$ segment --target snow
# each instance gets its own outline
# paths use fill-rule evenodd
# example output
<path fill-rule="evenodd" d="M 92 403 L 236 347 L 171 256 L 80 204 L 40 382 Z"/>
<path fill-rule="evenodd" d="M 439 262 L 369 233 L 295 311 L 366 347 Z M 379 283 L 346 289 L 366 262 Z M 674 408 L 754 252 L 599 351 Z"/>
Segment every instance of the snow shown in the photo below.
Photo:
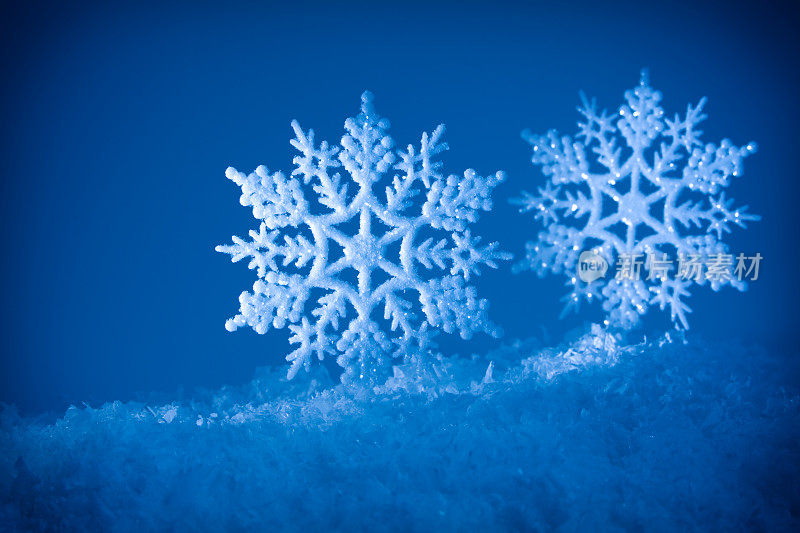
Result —
<path fill-rule="evenodd" d="M 439 125 L 431 134 L 423 133 L 418 151 L 413 145 L 395 152 L 393 139 L 388 135 L 389 121 L 376 113 L 370 92 L 363 93 L 360 114 L 345 121 L 345 133 L 338 147 L 323 141 L 317 148 L 313 130 L 305 132 L 296 121 L 291 122 L 296 136 L 290 143 L 300 152 L 293 160 L 296 167 L 288 178 L 281 172 L 271 173 L 262 165 L 249 175 L 229 167 L 225 175 L 243 189 L 240 204 L 253 207 L 253 215 L 261 223 L 258 231 L 250 230 L 250 241 L 233 236 L 233 245 L 217 246 L 217 251 L 230 254 L 234 262 L 251 257 L 249 268 L 258 271 L 253 291 L 240 294 L 240 313 L 225 323 L 229 332 L 246 325 L 263 335 L 269 328 L 289 327 L 291 344 L 299 345 L 288 355 L 290 379 L 303 367 L 308 371 L 313 360 L 333 354 L 344 371 L 342 381 L 383 383 L 393 362 L 429 358 L 438 329 L 468 338 L 477 331 L 498 335 L 501 330 L 488 319 L 488 300 L 478 298 L 475 288 L 469 285 L 470 276 L 511 257 L 497 250 L 497 242 L 481 246 L 481 239 L 469 230 L 481 211 L 492 210 L 491 191 L 505 179 L 501 171 L 483 178 L 470 168 L 461 176 L 441 174 L 437 156 L 449 148 L 441 141 L 445 126 Z M 347 226 L 357 222 L 357 231 Z M 358 277 L 349 281 L 347 273 Z"/>
<path fill-rule="evenodd" d="M 715 291 L 726 285 L 745 291 L 746 283 L 731 272 L 733 259 L 722 237 L 735 225 L 745 229 L 747 221 L 757 221 L 761 217 L 747 213 L 747 206 L 736 207 L 724 195 L 733 178 L 743 175 L 743 159 L 757 150 L 754 142 L 738 148 L 725 138 L 718 145 L 701 143 L 699 125 L 704 119 L 705 97 L 696 106 L 688 105 L 684 117 L 664 118 L 660 92 L 651 88 L 645 71 L 638 86 L 625 92 L 625 101 L 614 116 L 598 111 L 596 103 L 583 98 L 577 140 L 552 132 L 538 136 L 524 130 L 523 138 L 533 146 L 532 164 L 540 166 L 547 182 L 535 194 L 525 193 L 516 201 L 524 212 L 532 211 L 543 227 L 536 240 L 526 244 L 526 256 L 515 265 L 516 270 L 534 270 L 541 276 L 551 273 L 567 276 L 564 312 L 578 309 L 582 302 L 602 302 L 607 324 L 631 330 L 652 305 L 669 311 L 671 321 L 680 329 L 689 329 L 687 314 L 692 311 L 685 302 L 693 284 L 708 285 Z M 657 262 L 659 275 L 615 276 L 586 283 L 578 278 L 578 262 L 582 251 L 593 251 L 611 267 L 625 265 L 629 271 L 633 258 L 638 256 L 649 270 Z M 681 263 L 704 260 L 717 268 L 693 279 L 682 274 Z"/>
<path fill-rule="evenodd" d="M 397 365 L 386 384 L 372 389 L 333 383 L 320 365 L 288 382 L 283 372 L 262 368 L 251 383 L 162 402 L 112 402 L 99 407 L 72 407 L 57 421 L 21 418 L 8 406 L 0 415 L 0 522 L 12 530 L 197 531 L 278 530 L 568 530 L 796 530 L 800 524 L 800 423 L 796 372 L 782 358 L 754 348 L 702 344 L 669 337 L 633 344 L 596 326 L 558 347 L 544 347 L 536 339 L 512 343 L 488 354 Z"/>

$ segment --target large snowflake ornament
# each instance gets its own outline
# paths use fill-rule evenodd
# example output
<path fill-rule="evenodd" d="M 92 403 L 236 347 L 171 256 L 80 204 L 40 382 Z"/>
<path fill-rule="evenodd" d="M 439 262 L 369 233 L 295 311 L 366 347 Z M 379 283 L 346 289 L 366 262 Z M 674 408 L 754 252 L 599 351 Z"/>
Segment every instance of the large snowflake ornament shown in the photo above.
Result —
<path fill-rule="evenodd" d="M 743 290 L 746 283 L 718 269 L 720 276 L 687 268 L 730 256 L 721 238 L 735 225 L 745 227 L 745 221 L 760 219 L 746 212 L 746 206 L 734 207 L 724 192 L 732 178 L 742 174 L 742 159 L 757 149 L 753 142 L 739 148 L 726 139 L 718 145 L 701 143 L 698 124 L 707 117 L 702 112 L 706 99 L 687 107 L 686 115 L 664 118 L 660 93 L 650 87 L 644 71 L 639 85 L 625 93 L 625 102 L 614 116 L 598 111 L 594 99 L 590 102 L 583 96 L 577 140 L 551 131 L 542 136 L 523 131 L 523 138 L 533 146 L 532 163 L 540 165 L 547 180 L 536 195 L 526 193 L 518 201 L 524 211 L 532 211 L 544 226 L 536 242 L 528 242 L 526 257 L 515 266 L 515 270 L 532 269 L 540 274 L 563 273 L 568 276 L 564 311 L 577 310 L 582 301 L 602 301 L 609 325 L 630 329 L 653 304 L 669 311 L 673 323 L 680 328 L 688 328 L 686 299 L 691 284 L 709 284 L 714 291 L 727 284 Z M 609 273 L 600 279 L 583 282 L 578 275 L 580 254 L 591 251 L 604 259 Z"/>
<path fill-rule="evenodd" d="M 392 138 L 387 133 L 389 121 L 376 115 L 369 92 L 362 94 L 361 114 L 346 121 L 341 146 L 315 145 L 313 129 L 305 133 L 296 121 L 291 122 L 296 136 L 290 143 L 299 151 L 293 161 L 296 167 L 289 176 L 260 167 L 248 175 L 229 167 L 225 175 L 242 188 L 241 205 L 250 206 L 261 225 L 250 233 L 250 240 L 233 237 L 233 244 L 215 248 L 231 255 L 234 262 L 248 257 L 258 276 L 252 290 L 241 293 L 239 314 L 227 321 L 226 328 L 231 331 L 246 325 L 260 333 L 289 326 L 296 349 L 288 355 L 290 378 L 314 360 L 333 354 L 344 369 L 343 382 L 373 381 L 386 375 L 393 360 L 423 358 L 428 354 L 435 331 L 459 332 L 464 339 L 479 331 L 497 335 L 500 330 L 487 319 L 488 301 L 479 298 L 468 280 L 485 266 L 496 267 L 496 261 L 509 258 L 492 243 L 484 246 L 468 229 L 482 211 L 491 210 L 491 190 L 505 178 L 502 171 L 483 178 L 470 168 L 460 177 L 442 175 L 436 157 L 448 147 L 440 141 L 445 126 L 423 134 L 419 148 L 409 145 L 405 151 L 395 150 Z"/>

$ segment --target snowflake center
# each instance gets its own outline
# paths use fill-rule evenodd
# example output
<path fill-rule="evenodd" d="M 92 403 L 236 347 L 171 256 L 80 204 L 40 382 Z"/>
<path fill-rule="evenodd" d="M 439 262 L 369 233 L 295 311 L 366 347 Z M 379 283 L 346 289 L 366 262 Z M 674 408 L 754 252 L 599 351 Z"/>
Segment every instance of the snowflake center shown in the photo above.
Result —
<path fill-rule="evenodd" d="M 344 248 L 344 256 L 354 265 L 368 264 L 375 265 L 382 256 L 382 250 L 378 240 L 374 238 L 371 234 L 358 234 L 352 238 Z"/>
<path fill-rule="evenodd" d="M 632 190 L 618 199 L 618 212 L 623 222 L 630 225 L 634 225 L 643 221 L 649 210 L 649 205 L 645 196 L 638 191 Z"/>

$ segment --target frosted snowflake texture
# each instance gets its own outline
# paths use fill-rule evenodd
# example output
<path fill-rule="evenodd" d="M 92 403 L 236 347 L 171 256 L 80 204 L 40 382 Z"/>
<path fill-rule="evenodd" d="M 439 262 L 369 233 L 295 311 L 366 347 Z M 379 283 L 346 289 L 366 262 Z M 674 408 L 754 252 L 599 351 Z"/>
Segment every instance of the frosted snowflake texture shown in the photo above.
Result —
<path fill-rule="evenodd" d="M 298 346 L 286 358 L 291 364 L 288 375 L 291 379 L 301 367 L 308 370 L 312 360 L 335 354 L 345 383 L 368 382 L 387 376 L 393 361 L 424 361 L 434 347 L 433 340 L 438 329 L 468 338 L 477 331 L 499 336 L 500 330 L 487 317 L 488 304 L 468 282 L 485 267 L 496 268 L 497 261 L 510 258 L 493 243 L 481 245 L 481 239 L 469 230 L 481 212 L 492 209 L 491 192 L 505 177 L 501 171 L 483 178 L 470 168 L 460 176 L 442 174 L 436 157 L 448 148 L 442 141 L 444 125 L 422 135 L 420 146 L 397 151 L 387 132 L 391 123 L 374 112 L 371 93 L 364 92 L 359 116 L 347 119 L 340 147 L 315 143 L 313 130 L 304 131 L 296 121 L 291 122 L 296 137 L 289 142 L 299 152 L 294 158 L 295 167 L 290 176 L 260 166 L 248 175 L 228 167 L 226 176 L 242 188 L 241 205 L 252 206 L 254 217 L 261 221 L 258 230 L 250 230 L 249 239 L 233 237 L 233 244 L 215 248 L 231 255 L 234 262 L 247 258 L 258 276 L 252 290 L 241 293 L 239 313 L 225 323 L 229 332 L 246 325 L 263 334 L 271 327 L 291 330 L 290 342 Z"/>
<path fill-rule="evenodd" d="M 594 98 L 590 103 L 583 94 L 577 140 L 551 131 L 542 136 L 523 131 L 523 138 L 533 146 L 532 163 L 540 166 L 547 180 L 535 195 L 526 193 L 517 201 L 523 212 L 532 211 L 544 227 L 535 242 L 528 242 L 526 256 L 514 266 L 515 270 L 534 270 L 541 276 L 552 273 L 568 276 L 564 312 L 578 310 L 582 302 L 602 301 L 607 325 L 630 330 L 653 305 L 669 310 L 671 320 L 678 329 L 688 329 L 687 313 L 692 312 L 686 303 L 691 283 L 710 286 L 716 291 L 726 284 L 744 291 L 746 283 L 731 276 L 689 279 L 677 275 L 674 259 L 689 261 L 719 257 L 729 252 L 721 238 L 735 225 L 744 228 L 746 222 L 761 218 L 747 213 L 747 206 L 737 207 L 724 194 L 733 177 L 741 176 L 743 158 L 757 151 L 754 142 L 738 148 L 725 138 L 719 145 L 701 143 L 699 125 L 704 119 L 705 97 L 696 106 L 688 105 L 685 115 L 667 119 L 660 104 L 662 94 L 650 87 L 646 70 L 642 72 L 640 84 L 625 93 L 625 102 L 614 116 L 598 110 Z M 590 249 L 607 261 L 611 275 L 586 284 L 576 276 L 580 253 Z M 640 255 L 645 266 L 659 275 L 648 276 L 644 268 L 640 279 L 617 279 L 614 273 L 619 261 Z M 665 258 L 674 258 L 671 272 Z"/>

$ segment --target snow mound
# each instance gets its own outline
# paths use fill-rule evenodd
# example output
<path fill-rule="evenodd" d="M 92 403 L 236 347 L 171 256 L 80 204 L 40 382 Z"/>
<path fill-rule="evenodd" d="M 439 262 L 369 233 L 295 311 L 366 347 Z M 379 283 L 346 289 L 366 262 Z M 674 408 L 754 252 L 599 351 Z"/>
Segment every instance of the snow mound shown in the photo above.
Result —
<path fill-rule="evenodd" d="M 629 346 L 597 327 L 560 348 L 543 348 L 535 341 L 518 342 L 481 357 L 439 359 L 423 367 L 399 366 L 384 386 L 369 391 L 335 385 L 320 366 L 302 379 L 287 382 L 282 370 L 262 369 L 251 383 L 161 405 L 113 402 L 98 408 L 72 407 L 55 424 L 21 418 L 8 406 L 0 414 L 0 522 L 13 530 L 193 531 L 252 530 L 464 530 L 470 528 L 509 530 L 753 530 L 796 530 L 800 524 L 800 396 L 784 360 L 758 350 L 660 341 Z"/>

